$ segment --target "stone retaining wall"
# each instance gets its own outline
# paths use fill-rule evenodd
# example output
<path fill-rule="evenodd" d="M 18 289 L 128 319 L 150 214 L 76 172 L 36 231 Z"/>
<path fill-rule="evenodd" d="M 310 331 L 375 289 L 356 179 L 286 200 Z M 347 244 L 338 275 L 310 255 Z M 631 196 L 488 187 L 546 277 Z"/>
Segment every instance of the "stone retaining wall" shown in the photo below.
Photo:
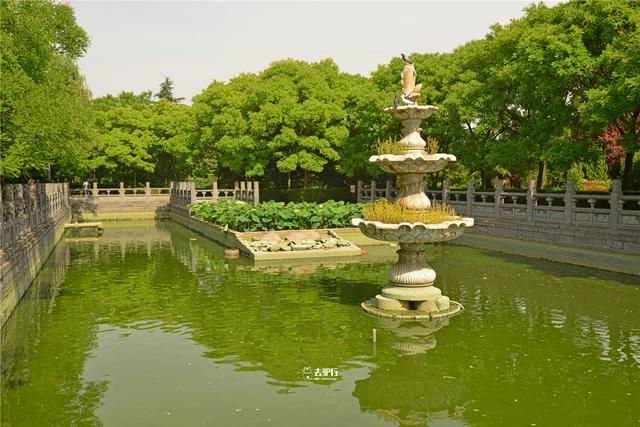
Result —
<path fill-rule="evenodd" d="M 148 218 L 159 218 L 168 216 L 169 202 L 170 197 L 169 194 L 163 194 L 150 197 L 137 195 L 124 197 L 98 196 L 99 197 L 87 196 L 70 196 L 70 205 L 74 221 L 83 222 L 103 219 L 100 214 L 109 213 L 121 213 L 124 215 L 111 215 L 112 219 L 127 219 L 129 213 L 149 213 Z"/>
<path fill-rule="evenodd" d="M 0 325 L 4 324 L 55 247 L 64 234 L 64 224 L 70 220 L 71 214 L 69 203 L 69 190 L 67 184 L 43 184 L 27 185 L 15 184 L 2 187 L 2 213 L 0 259 Z"/>
<path fill-rule="evenodd" d="M 571 245 L 594 249 L 619 251 L 631 254 L 640 254 L 640 234 L 636 232 L 627 232 L 613 231 L 606 227 L 596 228 L 592 226 L 545 223 L 525 223 L 515 220 L 494 220 L 482 218 L 476 218 L 474 226 L 468 229 L 467 232 L 543 242 Z"/>

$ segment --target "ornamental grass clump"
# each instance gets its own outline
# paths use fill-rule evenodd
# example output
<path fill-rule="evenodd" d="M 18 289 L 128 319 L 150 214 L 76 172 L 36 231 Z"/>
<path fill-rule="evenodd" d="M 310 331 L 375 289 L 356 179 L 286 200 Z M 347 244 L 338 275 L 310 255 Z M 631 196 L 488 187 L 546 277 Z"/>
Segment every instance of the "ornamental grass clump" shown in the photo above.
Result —
<path fill-rule="evenodd" d="M 378 140 L 375 145 L 376 150 L 378 155 L 393 154 L 403 154 L 407 153 L 408 147 L 406 144 L 400 143 L 391 139 L 385 140 Z M 426 141 L 426 145 L 423 150 L 427 154 L 433 154 L 437 153 L 439 146 L 438 142 L 434 137 L 428 136 Z"/>
<path fill-rule="evenodd" d="M 431 208 L 424 210 L 417 210 L 407 209 L 395 203 L 389 203 L 385 198 L 365 205 L 362 210 L 364 220 L 377 221 L 389 224 L 395 224 L 403 222 L 407 222 L 412 223 L 419 222 L 427 224 L 435 224 L 460 218 L 452 207 L 446 204 L 442 203 L 433 202 Z"/>
<path fill-rule="evenodd" d="M 405 154 L 407 150 L 407 146 L 403 144 L 397 142 L 392 139 L 385 140 L 378 140 L 375 145 L 376 150 L 378 155 L 395 154 Z"/>

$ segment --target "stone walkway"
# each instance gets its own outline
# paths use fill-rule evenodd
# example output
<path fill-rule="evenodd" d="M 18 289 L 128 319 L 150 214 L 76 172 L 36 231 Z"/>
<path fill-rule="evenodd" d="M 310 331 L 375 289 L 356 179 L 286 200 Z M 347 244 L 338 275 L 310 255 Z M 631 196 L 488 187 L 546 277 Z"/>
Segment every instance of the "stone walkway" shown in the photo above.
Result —
<path fill-rule="evenodd" d="M 540 259 L 622 273 L 640 276 L 640 256 L 608 251 L 600 251 L 556 244 L 552 244 L 525 240 L 519 240 L 473 233 L 468 233 L 447 243 L 517 255 L 532 258 Z"/>

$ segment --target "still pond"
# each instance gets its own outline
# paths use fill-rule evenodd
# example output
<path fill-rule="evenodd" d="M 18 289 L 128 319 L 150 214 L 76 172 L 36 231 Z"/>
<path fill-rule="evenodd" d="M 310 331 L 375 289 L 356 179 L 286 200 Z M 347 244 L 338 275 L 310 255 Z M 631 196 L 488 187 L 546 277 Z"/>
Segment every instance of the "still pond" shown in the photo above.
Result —
<path fill-rule="evenodd" d="M 438 274 L 437 283 L 444 293 L 464 305 L 466 311 L 446 322 L 403 322 L 369 316 L 358 305 L 379 292 L 397 250 L 389 246 L 371 247 L 367 256 L 308 263 L 251 265 L 247 260 L 225 260 L 222 247 L 172 222 L 109 223 L 102 237 L 62 240 L 2 331 L 2 426 L 235 426 L 383 426 L 406 425 L 450 426 L 631 426 L 640 424 L 640 278 L 451 245 L 431 246 L 426 256 Z M 372 329 L 377 329 L 377 341 L 372 343 Z"/>

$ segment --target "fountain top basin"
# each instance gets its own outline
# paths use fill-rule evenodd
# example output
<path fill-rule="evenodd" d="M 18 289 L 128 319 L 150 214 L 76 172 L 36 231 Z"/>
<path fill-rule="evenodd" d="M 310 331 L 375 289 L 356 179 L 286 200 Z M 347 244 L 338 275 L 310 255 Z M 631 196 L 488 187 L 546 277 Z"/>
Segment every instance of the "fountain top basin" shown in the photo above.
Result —
<path fill-rule="evenodd" d="M 383 170 L 390 173 L 418 173 L 422 174 L 427 173 L 436 172 L 444 168 L 448 162 L 455 162 L 457 158 L 453 155 L 444 153 L 428 154 L 424 152 L 411 152 L 406 154 L 394 154 L 374 155 L 369 158 L 369 163 L 375 163 Z"/>
<path fill-rule="evenodd" d="M 429 105 L 402 105 L 395 107 L 389 107 L 384 109 L 384 112 L 395 116 L 401 120 L 412 119 L 419 119 L 421 120 L 427 118 L 439 110 L 438 107 L 433 106 Z"/>
<path fill-rule="evenodd" d="M 404 222 L 393 224 L 384 223 L 377 221 L 369 221 L 358 218 L 352 218 L 352 224 L 360 229 L 363 234 L 372 239 L 394 242 L 407 243 L 431 243 L 449 240 L 457 237 L 461 235 L 467 227 L 473 226 L 474 222 L 473 218 L 462 217 L 462 218 L 435 224 L 425 224 L 421 222 L 412 223 Z"/>

